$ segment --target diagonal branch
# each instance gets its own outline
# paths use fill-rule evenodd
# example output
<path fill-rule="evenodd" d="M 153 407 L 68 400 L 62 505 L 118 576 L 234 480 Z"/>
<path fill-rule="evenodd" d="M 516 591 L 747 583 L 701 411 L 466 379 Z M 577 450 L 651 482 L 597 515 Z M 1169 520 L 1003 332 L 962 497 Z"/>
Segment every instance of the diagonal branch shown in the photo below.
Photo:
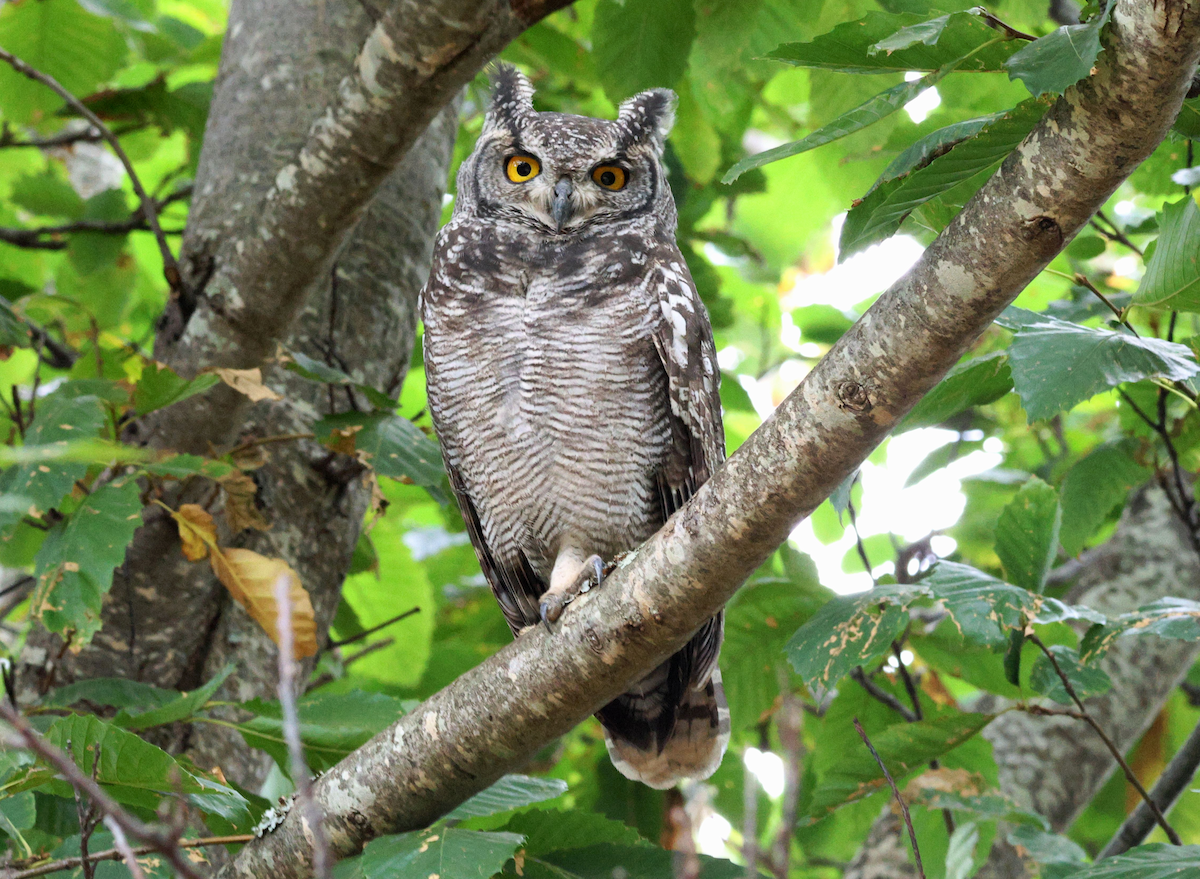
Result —
<path fill-rule="evenodd" d="M 1068 91 L 906 275 L 877 302 L 689 503 L 615 571 L 603 587 L 575 603 L 554 632 L 538 627 L 463 676 L 334 767 L 314 785 L 335 854 L 346 857 L 380 834 L 420 828 L 530 758 L 537 750 L 578 723 L 675 650 L 733 595 L 742 582 L 887 434 L 903 415 L 949 370 L 996 316 L 1061 249 L 1160 141 L 1175 118 L 1200 52 L 1200 0 L 1118 0 L 1097 72 Z M 309 877 L 309 853 L 301 819 L 293 812 L 273 833 L 247 846 L 221 877 Z"/>

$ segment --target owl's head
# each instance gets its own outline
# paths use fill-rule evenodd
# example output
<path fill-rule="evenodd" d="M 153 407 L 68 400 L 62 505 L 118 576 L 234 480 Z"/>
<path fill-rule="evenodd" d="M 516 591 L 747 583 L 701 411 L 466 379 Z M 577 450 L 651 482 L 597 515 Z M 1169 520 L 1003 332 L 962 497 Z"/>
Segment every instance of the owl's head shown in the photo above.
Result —
<path fill-rule="evenodd" d="M 622 102 L 616 121 L 534 110 L 533 89 L 525 75 L 505 64 L 495 72 L 492 100 L 479 141 L 458 175 L 459 202 L 455 209 L 468 210 L 478 216 L 510 220 L 543 232 L 569 235 L 600 225 L 646 216 L 674 224 L 675 211 L 662 162 L 663 146 L 674 120 L 675 95 L 667 89 L 649 90 Z"/>

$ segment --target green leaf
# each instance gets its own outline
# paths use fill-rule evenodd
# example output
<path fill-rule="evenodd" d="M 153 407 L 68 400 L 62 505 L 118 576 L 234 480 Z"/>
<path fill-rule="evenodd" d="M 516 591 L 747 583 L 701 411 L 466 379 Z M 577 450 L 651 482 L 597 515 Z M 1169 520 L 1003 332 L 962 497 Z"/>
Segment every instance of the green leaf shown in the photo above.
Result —
<path fill-rule="evenodd" d="M 124 248 L 128 236 L 95 232 L 79 232 L 71 235 L 68 240 L 68 256 L 80 276 L 88 275 L 114 264 Z M 120 221 L 128 218 L 129 214 L 124 192 L 119 189 L 108 189 L 90 197 L 85 203 L 82 219 L 90 221 Z"/>
<path fill-rule="evenodd" d="M 560 779 L 529 777 L 524 775 L 507 775 L 485 790 L 473 796 L 448 814 L 446 819 L 460 819 L 490 815 L 558 797 L 566 792 L 568 784 Z"/>
<path fill-rule="evenodd" d="M 66 636 L 72 630 L 71 640 L 76 643 L 87 643 L 100 626 L 101 600 L 112 585 L 113 570 L 124 561 L 126 548 L 140 524 L 142 507 L 137 482 L 131 480 L 121 483 L 109 483 L 93 491 L 66 520 L 55 525 L 47 535 L 35 559 L 35 572 L 38 582 L 31 600 L 31 608 L 49 630 Z"/>
<path fill-rule="evenodd" d="M 917 428 L 939 425 L 969 408 L 993 402 L 1006 394 L 1013 387 L 1007 353 L 995 352 L 986 356 L 969 360 L 955 366 L 942 381 L 924 396 L 896 429 L 897 433 Z"/>
<path fill-rule="evenodd" d="M 597 4 L 591 33 L 596 70 L 607 96 L 615 103 L 643 90 L 656 87 L 672 87 L 684 73 L 695 34 L 695 13 L 693 4 L 684 2 L 663 3 L 656 0 L 602 0 Z"/>
<path fill-rule="evenodd" d="M 423 831 L 381 837 L 368 843 L 361 856 L 339 862 L 333 870 L 334 879 L 394 879 L 398 877 L 444 877 L 448 879 L 488 879 L 500 870 L 522 842 L 522 837 L 509 833 L 465 830 L 436 825 Z"/>
<path fill-rule="evenodd" d="M 1147 479 L 1149 472 L 1132 458 L 1127 443 L 1118 442 L 1099 446 L 1071 467 L 1063 480 L 1061 496 L 1063 517 L 1060 539 L 1065 552 L 1072 556 L 1078 555 L 1084 545 L 1117 506 L 1123 504 L 1130 490 Z"/>
<path fill-rule="evenodd" d="M 1001 514 L 996 529 L 996 552 L 1001 561 L 1008 582 L 1038 593 L 1044 592 L 1045 583 L 1057 553 L 1062 516 L 1057 490 L 1033 476 L 1017 493 Z"/>
<path fill-rule="evenodd" d="M 1033 826 L 1023 825 L 1013 828 L 1008 834 L 1008 840 L 1012 845 L 1020 847 L 1029 853 L 1032 860 L 1041 864 L 1063 863 L 1068 864 L 1081 863 L 1086 860 L 1086 852 L 1074 841 L 1060 834 L 1056 834 Z"/>
<path fill-rule="evenodd" d="M 897 50 L 908 48 L 918 43 L 932 46 L 936 45 L 950 20 L 951 15 L 943 15 L 932 19 L 902 28 L 890 36 L 874 45 L 870 51 L 872 55 L 883 51 L 889 54 Z"/>
<path fill-rule="evenodd" d="M 1111 688 L 1112 682 L 1108 675 L 1100 668 L 1082 665 L 1078 651 L 1064 645 L 1051 645 L 1049 649 L 1059 667 L 1066 675 L 1077 695 L 1082 699 L 1102 694 Z M 1043 654 L 1039 654 L 1031 671 L 1030 684 L 1035 691 L 1063 705 L 1072 705 L 1073 701 L 1049 659 Z"/>
<path fill-rule="evenodd" d="M 1137 338 L 1128 333 L 1087 327 L 1041 315 L 1037 321 L 1021 326 L 1015 335 L 1009 353 L 1014 386 L 1030 419 L 1039 420 L 1069 409 L 1103 391 L 1121 384 L 1153 377 L 1182 380 L 1192 377 L 1200 370 L 1190 350 L 1184 345 L 1153 338 Z"/>
<path fill-rule="evenodd" d="M 83 700 L 103 706 L 144 711 L 165 705 L 180 697 L 178 692 L 123 678 L 96 678 L 76 682 L 53 690 L 42 699 L 39 705 L 45 708 L 67 708 Z"/>
<path fill-rule="evenodd" d="M 1111 857 L 1090 865 L 1070 866 L 1057 870 L 1052 874 L 1055 879 L 1180 879 L 1190 874 L 1200 876 L 1200 845 L 1175 846 L 1163 843 L 1153 843 L 1136 847 L 1125 854 Z"/>
<path fill-rule="evenodd" d="M 220 378 L 214 374 L 205 374 L 190 380 L 179 377 L 167 364 L 151 361 L 146 364 L 137 383 L 133 397 L 136 414 L 140 416 L 160 409 L 204 391 L 220 382 Z"/>
<path fill-rule="evenodd" d="M 425 488 L 440 502 L 445 501 L 439 488 L 444 477 L 440 452 L 436 444 L 406 418 L 390 413 L 347 413 L 323 418 L 312 427 L 319 441 L 327 441 L 335 428 L 344 431 L 358 429 L 355 435 L 356 449 L 367 454 L 369 463 L 379 475 L 397 479 L 406 479 Z"/>
<path fill-rule="evenodd" d="M 844 259 L 893 234 L 914 210 L 976 176 L 1000 164 L 1025 137 L 1045 114 L 1047 103 L 1028 99 L 1008 112 L 953 125 L 927 136 L 897 157 L 868 194 L 849 210 L 840 236 L 839 259 Z M 973 128 L 977 133 L 967 135 Z"/>
<path fill-rule="evenodd" d="M 20 836 L 20 832 L 33 828 L 36 818 L 36 805 L 33 793 L 27 791 L 0 798 L 0 831 L 14 838 Z"/>
<path fill-rule="evenodd" d="M 33 346 L 30 329 L 26 323 L 16 314 L 7 300 L 0 298 L 0 348 L 29 348 Z"/>
<path fill-rule="evenodd" d="M 962 64 L 960 69 L 978 71 L 1003 69 L 1004 62 L 1021 47 L 1014 41 L 1003 41 L 981 48 L 995 40 L 998 34 L 977 15 L 956 12 L 941 26 L 933 44 L 915 41 L 909 47 L 890 52 L 879 50 L 889 37 L 913 26 L 929 26 L 917 15 L 873 12 L 860 19 L 842 24 L 810 42 L 785 44 L 769 54 L 770 58 L 799 66 L 834 70 L 849 73 L 880 73 L 936 70 L 973 52 Z"/>
<path fill-rule="evenodd" d="M 232 810 L 244 810 L 246 801 L 232 789 L 194 775 L 164 751 L 144 741 L 137 736 L 90 715 L 71 715 L 54 720 L 44 736 L 49 743 L 65 751 L 86 774 L 91 775 L 120 803 L 153 810 L 162 798 L 180 790 L 191 799 L 193 795 L 222 798 Z M 72 797 L 71 787 L 47 766 L 38 764 L 31 767 L 20 777 L 10 782 L 12 791 L 40 788 L 58 796 Z"/>
<path fill-rule="evenodd" d="M 392 412 L 398 407 L 398 401 L 369 385 L 356 381 L 344 372 L 307 356 L 296 350 L 287 354 L 292 360 L 285 365 L 287 369 L 308 379 L 326 384 L 334 384 L 355 387 L 363 392 L 374 407 L 382 411 Z"/>
<path fill-rule="evenodd" d="M 1041 829 L 1049 828 L 1049 822 L 1041 815 L 1024 809 L 1002 794 L 994 792 L 970 795 L 948 790 L 941 790 L 932 786 L 920 786 L 916 795 L 909 798 L 909 805 L 919 805 L 930 810 L 949 810 L 970 815 L 983 821 L 995 820 L 1022 826 L 1031 826 Z"/>
<path fill-rule="evenodd" d="M 134 731 L 189 719 L 196 715 L 205 705 L 237 666 L 231 663 L 204 685 L 189 693 L 183 693 L 168 703 L 149 710 L 132 714 L 122 709 L 112 720 L 113 724 Z"/>
<path fill-rule="evenodd" d="M 936 759 L 969 739 L 985 727 L 996 715 L 977 713 L 959 712 L 913 723 L 898 723 L 870 736 L 872 744 L 897 783 L 911 772 L 927 769 L 928 761 Z M 854 728 L 846 730 L 846 745 L 836 761 L 832 762 L 821 776 L 809 808 L 809 817 L 816 819 L 847 803 L 861 799 L 885 787 L 887 783 L 874 758 L 858 738 Z"/>
<path fill-rule="evenodd" d="M 950 65 L 915 81 L 901 83 L 871 98 L 859 106 L 845 113 L 798 141 L 794 141 L 744 158 L 727 171 L 721 181 L 726 184 L 732 183 L 745 172 L 782 159 L 791 157 L 834 141 L 863 129 L 894 113 L 923 92 L 934 85 L 954 68 Z"/>
<path fill-rule="evenodd" d="M 1118 638 L 1128 635 L 1152 634 L 1161 637 L 1180 640 L 1200 640 L 1200 603 L 1179 598 L 1163 598 L 1101 624 L 1093 625 L 1084 636 L 1079 649 L 1084 662 L 1091 662 L 1108 650 Z"/>
<path fill-rule="evenodd" d="M 1085 23 L 1060 27 L 1049 35 L 1039 38 L 1011 56 L 1005 64 L 1011 79 L 1022 81 L 1034 97 L 1045 93 L 1060 94 L 1073 84 L 1090 75 L 1101 50 L 1100 34 L 1109 17 L 1113 4 L 1105 4 L 1104 10 Z"/>
<path fill-rule="evenodd" d="M 674 853 L 656 847 L 600 844 L 588 847 L 554 852 L 537 857 L 526 857 L 524 872 L 526 879 L 611 879 L 616 876 L 625 879 L 661 879 L 674 875 Z M 729 860 L 698 855 L 700 870 L 697 879 L 738 879 L 745 875 L 745 869 Z"/>
<path fill-rule="evenodd" d="M 87 95 L 122 66 L 127 52 L 124 40 L 110 20 L 87 13 L 75 0 L 40 0 L 40 2 L 8 3 L 0 8 L 0 46 L 38 70 L 52 76 L 70 92 L 77 95 Z M 8 121 L 21 124 L 32 121 L 38 113 L 47 114 L 62 104 L 61 99 L 50 89 L 17 73 L 7 65 L 0 65 L 0 109 Z"/>
<path fill-rule="evenodd" d="M 524 847 L 527 856 L 541 856 L 549 852 L 588 847 L 601 843 L 613 843 L 625 846 L 653 846 L 650 842 L 640 837 L 636 830 L 621 822 L 607 818 L 599 814 L 578 809 L 560 810 L 530 810 L 515 816 L 504 825 L 503 830 L 524 836 Z"/>
<path fill-rule="evenodd" d="M 211 460 L 188 454 L 171 454 L 161 459 L 144 462 L 141 466 L 143 471 L 159 476 L 181 479 L 194 475 L 202 475 L 212 479 L 218 479 L 234 471 L 235 467 L 222 461 Z"/>
<path fill-rule="evenodd" d="M 20 177 L 13 182 L 10 197 L 13 204 L 35 215 L 76 219 L 82 216 L 84 211 L 84 202 L 67 180 L 58 173 L 48 170 L 39 174 Z"/>
<path fill-rule="evenodd" d="M 1200 210 L 1192 197 L 1188 196 L 1176 202 L 1165 204 L 1160 217 L 1161 229 L 1155 249 L 1148 259 L 1145 273 L 1133 298 L 1137 304 L 1191 312 L 1200 311 Z"/>
<path fill-rule="evenodd" d="M 964 822 L 956 827 L 950 837 L 945 864 L 945 879 L 968 879 L 974 872 L 975 849 L 978 844 L 980 835 L 978 825 L 973 822 Z"/>
<path fill-rule="evenodd" d="M 396 720 L 404 713 L 401 701 L 383 694 L 356 691 L 342 694 L 318 693 L 301 698 L 297 705 L 307 765 L 315 772 L 330 767 Z M 279 704 L 256 699 L 242 704 L 242 708 L 257 716 L 235 726 L 249 745 L 264 750 L 273 758 L 285 774 L 290 773 L 290 763 L 283 733 L 282 714 Z"/>
<path fill-rule="evenodd" d="M 857 666 L 868 664 L 891 650 L 891 644 L 908 623 L 909 615 L 906 608 L 915 598 L 928 595 L 928 591 L 918 586 L 885 586 L 871 590 L 867 597 L 839 596 L 830 601 L 793 635 L 787 645 L 788 657 L 794 669 L 810 687 L 828 687 L 845 676 Z"/>

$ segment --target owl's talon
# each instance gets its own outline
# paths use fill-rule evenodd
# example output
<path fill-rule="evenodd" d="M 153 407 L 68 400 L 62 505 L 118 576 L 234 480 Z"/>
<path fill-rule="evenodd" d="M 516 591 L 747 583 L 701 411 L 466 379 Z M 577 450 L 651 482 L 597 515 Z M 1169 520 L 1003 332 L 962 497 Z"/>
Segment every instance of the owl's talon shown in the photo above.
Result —
<path fill-rule="evenodd" d="M 542 622 L 548 625 L 558 621 L 567 605 L 581 594 L 586 593 L 603 582 L 605 573 L 603 560 L 597 555 L 591 555 L 582 565 L 574 580 L 566 586 L 553 588 L 544 593 L 539 604 L 539 614 Z"/>

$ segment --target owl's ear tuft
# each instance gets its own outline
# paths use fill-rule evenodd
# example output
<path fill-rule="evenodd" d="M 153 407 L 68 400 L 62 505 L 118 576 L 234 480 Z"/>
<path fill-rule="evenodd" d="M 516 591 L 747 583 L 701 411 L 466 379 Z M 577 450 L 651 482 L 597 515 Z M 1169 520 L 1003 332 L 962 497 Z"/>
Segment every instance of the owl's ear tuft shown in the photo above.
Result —
<path fill-rule="evenodd" d="M 532 101 L 534 89 L 527 77 L 516 68 L 507 64 L 498 64 L 492 76 L 492 95 L 485 122 L 485 127 L 503 127 L 515 134 L 520 130 L 525 119 L 535 113 Z"/>
<path fill-rule="evenodd" d="M 640 93 L 621 103 L 617 122 L 623 129 L 623 146 L 630 146 L 640 143 L 650 143 L 656 150 L 661 151 L 674 123 L 676 96 L 671 90 L 659 88 Z"/>

